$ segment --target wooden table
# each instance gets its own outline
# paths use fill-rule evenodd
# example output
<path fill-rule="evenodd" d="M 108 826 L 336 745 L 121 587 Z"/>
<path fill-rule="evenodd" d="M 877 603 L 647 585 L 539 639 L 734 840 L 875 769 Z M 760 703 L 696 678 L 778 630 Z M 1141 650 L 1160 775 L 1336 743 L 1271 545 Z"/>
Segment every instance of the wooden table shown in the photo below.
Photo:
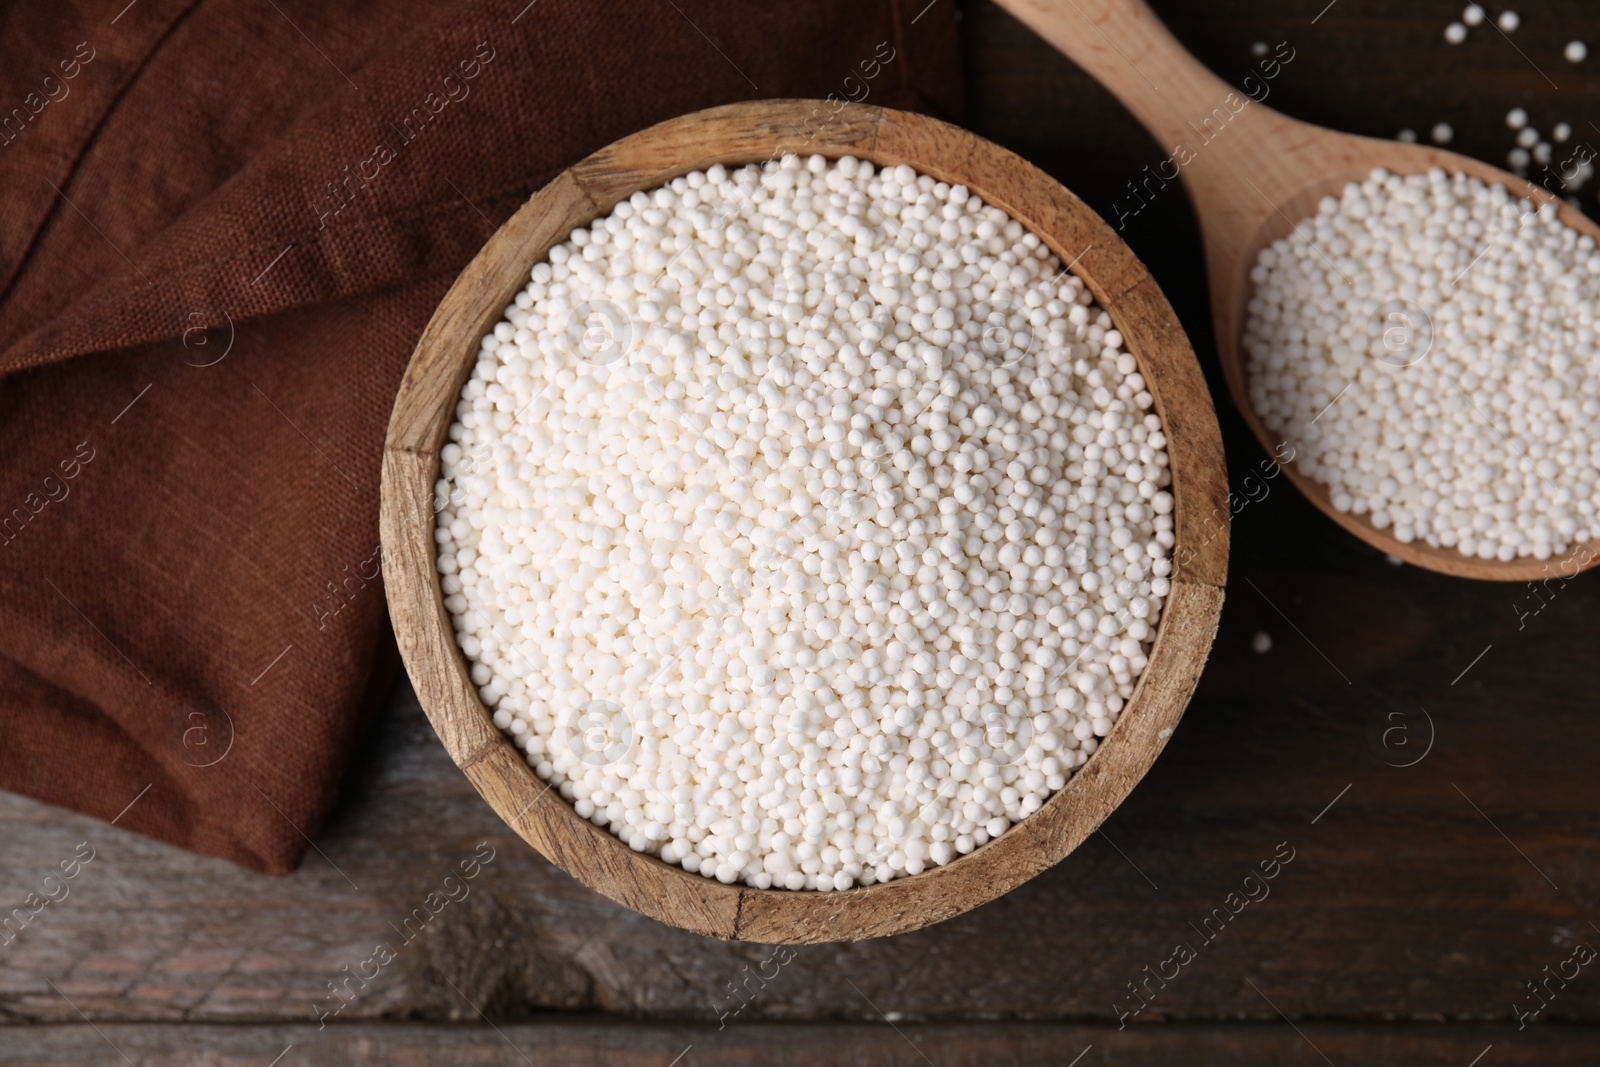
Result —
<path fill-rule="evenodd" d="M 587 892 L 512 836 L 451 765 L 403 684 L 346 784 L 345 799 L 294 877 L 267 879 L 19 798 L 0 794 L 0 901 L 19 901 L 86 841 L 95 857 L 0 956 L 0 1064 L 99 1063 L 248 1065 L 395 1064 L 1057 1064 L 1591 1064 L 1600 1059 L 1600 966 L 1548 985 L 1547 1006 L 1521 1030 L 1513 1018 L 1540 1006 L 1526 984 L 1564 969 L 1578 945 L 1600 946 L 1598 626 L 1600 579 L 1591 574 L 1537 600 L 1527 588 L 1455 581 L 1391 563 L 1333 527 L 1282 482 L 1238 513 L 1229 598 L 1214 655 L 1184 722 L 1150 776 L 1087 844 L 1055 869 L 975 913 L 912 935 L 861 944 L 802 947 L 782 964 L 766 946 L 719 943 L 663 927 Z M 1501 161 L 1512 142 L 1502 115 L 1522 105 L 1542 130 L 1564 120 L 1595 144 L 1600 58 L 1578 68 L 1560 61 L 1560 46 L 1594 24 L 1578 1 L 1521 4 L 1524 27 L 1509 41 L 1486 25 L 1457 49 L 1442 40 L 1458 2 L 1335 1 L 1226 0 L 1201 4 L 1157 3 L 1178 35 L 1220 74 L 1244 77 L 1255 41 L 1291 43 L 1296 56 L 1273 84 L 1271 102 L 1302 118 L 1376 136 L 1450 121 L 1460 150 Z M 1040 163 L 1111 218 L 1128 181 L 1163 154 L 1101 91 L 986 1 L 965 4 L 971 127 Z M 1214 372 L 1198 245 L 1184 196 L 1173 186 L 1126 222 L 1125 237 L 1151 266 Z M 1293 849 L 1266 897 L 1222 920 L 1251 867 Z M 1236 481 L 1263 458 L 1224 400 L 1221 415 Z M 459 861 L 493 850 L 464 896 L 429 912 Z M 368 983 L 352 978 L 383 940 L 395 952 Z M 1152 978 L 1181 941 L 1195 954 L 1169 981 Z"/>

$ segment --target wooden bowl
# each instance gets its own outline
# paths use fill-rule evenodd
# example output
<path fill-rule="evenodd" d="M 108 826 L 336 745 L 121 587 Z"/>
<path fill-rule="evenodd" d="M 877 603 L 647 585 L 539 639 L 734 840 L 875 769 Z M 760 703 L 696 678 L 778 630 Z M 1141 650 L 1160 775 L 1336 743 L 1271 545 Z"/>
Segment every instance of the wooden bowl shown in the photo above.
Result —
<path fill-rule="evenodd" d="M 392 412 L 383 462 L 381 521 L 385 583 L 399 646 L 423 706 L 449 753 L 496 812 L 544 856 L 586 885 L 619 903 L 670 924 L 713 937 L 777 944 L 860 939 L 909 931 L 952 917 L 997 897 L 1056 863 L 1081 843 L 1131 791 L 1164 746 L 1192 693 L 1213 639 L 1223 598 L 1228 540 L 1227 476 L 1214 409 L 1193 352 L 1172 311 L 1146 270 L 1103 220 L 1066 189 L 1018 157 L 961 129 L 921 116 L 873 107 L 787 100 L 737 104 L 683 116 L 622 139 L 557 176 L 497 231 L 448 292 L 418 343 Z M 1135 354 L 1168 436 L 1176 535 L 1172 584 L 1147 667 L 1113 731 L 1084 766 L 1033 815 L 972 853 L 921 874 L 840 892 L 765 890 L 723 884 L 638 852 L 584 818 L 533 772 L 522 753 L 490 721 L 458 648 L 436 574 L 433 504 L 441 447 L 484 336 L 551 247 L 631 194 L 717 162 L 732 165 L 762 162 L 790 152 L 863 158 L 879 166 L 905 164 L 946 182 L 961 183 L 1032 230 L 1085 282 Z"/>

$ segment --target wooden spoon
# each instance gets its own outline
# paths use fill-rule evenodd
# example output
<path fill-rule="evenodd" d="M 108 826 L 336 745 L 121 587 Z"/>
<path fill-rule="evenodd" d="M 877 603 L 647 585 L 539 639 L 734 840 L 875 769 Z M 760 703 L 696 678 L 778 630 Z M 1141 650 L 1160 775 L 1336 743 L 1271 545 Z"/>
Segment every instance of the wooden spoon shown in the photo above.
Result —
<path fill-rule="evenodd" d="M 1293 54 L 1291 46 L 1262 60 L 1240 87 L 1228 85 L 1196 61 L 1167 30 L 1143 0 L 998 0 L 999 4 L 1105 85 L 1154 136 L 1169 158 L 1132 176 L 1131 190 L 1112 222 L 1117 226 L 1181 174 L 1201 223 L 1220 361 L 1234 403 L 1264 448 L 1280 457 L 1294 447 L 1266 429 L 1249 402 L 1239 344 L 1252 285 L 1248 275 L 1262 247 L 1289 234 L 1297 222 L 1315 213 L 1318 201 L 1381 167 L 1398 174 L 1414 174 L 1436 167 L 1467 174 L 1540 203 L 1554 203 L 1563 223 L 1600 241 L 1600 226 L 1549 192 L 1488 164 L 1440 149 L 1343 134 L 1294 120 L 1256 102 Z M 1484 560 L 1417 541 L 1405 545 L 1364 517 L 1334 509 L 1328 489 L 1286 462 L 1289 478 L 1317 507 L 1362 540 L 1409 563 L 1453 575 L 1481 579 L 1523 581 L 1570 576 L 1600 561 L 1600 540 L 1578 544 L 1556 559 Z M 1501 434 L 1486 422 L 1484 434 Z"/>

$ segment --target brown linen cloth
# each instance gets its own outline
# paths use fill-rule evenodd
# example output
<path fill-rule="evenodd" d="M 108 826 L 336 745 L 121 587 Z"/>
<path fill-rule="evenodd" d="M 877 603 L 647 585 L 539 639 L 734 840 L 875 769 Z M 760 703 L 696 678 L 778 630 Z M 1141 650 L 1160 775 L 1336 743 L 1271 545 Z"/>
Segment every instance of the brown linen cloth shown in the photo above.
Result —
<path fill-rule="evenodd" d="M 0 15 L 0 768 L 1 787 L 110 820 L 141 833 L 270 873 L 292 870 L 333 804 L 350 753 L 395 669 L 376 552 L 380 454 L 390 407 L 414 342 L 448 285 L 498 225 L 560 169 L 617 138 L 674 115 L 732 100 L 829 94 L 958 118 L 961 97 L 954 0 L 806 0 L 769 5 L 726 0 L 515 0 L 438 4 L 406 0 L 99 0 L 10 4 Z"/>

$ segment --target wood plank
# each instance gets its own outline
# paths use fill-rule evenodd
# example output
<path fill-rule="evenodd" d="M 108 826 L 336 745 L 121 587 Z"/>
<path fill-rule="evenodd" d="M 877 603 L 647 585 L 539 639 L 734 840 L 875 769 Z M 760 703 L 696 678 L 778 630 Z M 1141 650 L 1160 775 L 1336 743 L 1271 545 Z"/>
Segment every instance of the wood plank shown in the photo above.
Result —
<path fill-rule="evenodd" d="M 1043 1067 L 1093 1067 L 1155 1063 L 1171 1067 L 1255 1067 L 1261 1063 L 1314 1065 L 1326 1062 L 1413 1067 L 1464 1067 L 1481 1055 L 1484 1067 L 1591 1065 L 1600 1055 L 1600 1031 L 1592 1027 L 1542 1027 L 1520 1036 L 1492 1026 L 1306 1026 L 1298 1033 L 1287 1025 L 1139 1026 L 1127 1028 L 1016 1023 L 943 1025 L 860 1023 L 702 1027 L 584 1020 L 502 1025 L 357 1024 L 318 1031 L 315 1026 L 81 1024 L 16 1028 L 0 1046 L 0 1066 L 125 1063 L 132 1067 L 344 1067 L 349 1065 L 486 1067 L 525 1063 L 585 1067 L 743 1067 L 754 1062 L 782 1067 Z"/>
<path fill-rule="evenodd" d="M 1509 1018 L 1525 981 L 1558 964 L 1579 939 L 1597 945 L 1593 852 L 1600 802 L 1591 765 L 1597 731 L 1591 701 L 1552 680 L 1596 658 L 1574 635 L 1576 619 L 1600 607 L 1594 581 L 1578 582 L 1518 636 L 1502 587 L 1464 584 L 1362 558 L 1363 547 L 1333 543 L 1322 547 L 1347 561 L 1346 574 L 1247 566 L 1193 710 L 1144 784 L 1079 853 L 1025 887 L 964 917 L 910 935 L 858 944 L 805 946 L 774 973 L 771 951 L 678 932 L 604 901 L 537 857 L 498 821 L 448 759 L 407 692 L 398 697 L 338 814 L 301 871 L 284 879 L 263 878 L 15 797 L 0 798 L 1 900 L 17 903 L 84 840 L 97 850 L 60 903 L 47 906 L 0 955 L 0 1008 L 11 1019 L 71 1021 L 77 1014 L 49 983 L 96 1019 L 312 1019 L 339 1006 L 327 984 L 352 982 L 341 1019 L 450 1015 L 460 990 L 500 1016 L 573 1008 L 710 1019 L 737 1004 L 731 984 L 748 982 L 751 1018 L 813 1018 L 861 1012 L 863 996 L 885 1010 L 941 1018 L 968 1016 L 1113 1018 L 1130 1005 L 1127 989 L 1187 939 L 1199 952 L 1143 1016 L 1275 1018 L 1267 999 L 1295 1017 Z M 1194 929 L 1284 840 L 1296 851 L 1261 903 L 1249 905 L 1209 944 Z M 1278 492 L 1240 515 L 1247 551 L 1289 553 L 1268 531 L 1299 512 L 1310 537 L 1317 523 L 1304 502 Z M 1413 768 L 1384 765 L 1413 758 L 1402 746 L 1374 747 L 1373 732 L 1418 705 L 1429 708 L 1438 734 L 1431 753 Z M 405 923 L 484 840 L 496 851 L 458 901 Z M 1592 1020 L 1600 1015 L 1600 982 L 1578 981 L 1559 993 L 1551 1017 Z M 365 988 L 351 978 L 382 941 L 396 954 Z M 1274 652 L 1260 658 L 1248 649 L 1257 628 L 1276 635 Z M 1506 704 L 1524 709 L 1527 731 L 1506 735 Z M 1449 683 L 1489 641 L 1499 642 L 1454 688 Z M 1299 637 L 1248 582 L 1296 619 Z"/>

